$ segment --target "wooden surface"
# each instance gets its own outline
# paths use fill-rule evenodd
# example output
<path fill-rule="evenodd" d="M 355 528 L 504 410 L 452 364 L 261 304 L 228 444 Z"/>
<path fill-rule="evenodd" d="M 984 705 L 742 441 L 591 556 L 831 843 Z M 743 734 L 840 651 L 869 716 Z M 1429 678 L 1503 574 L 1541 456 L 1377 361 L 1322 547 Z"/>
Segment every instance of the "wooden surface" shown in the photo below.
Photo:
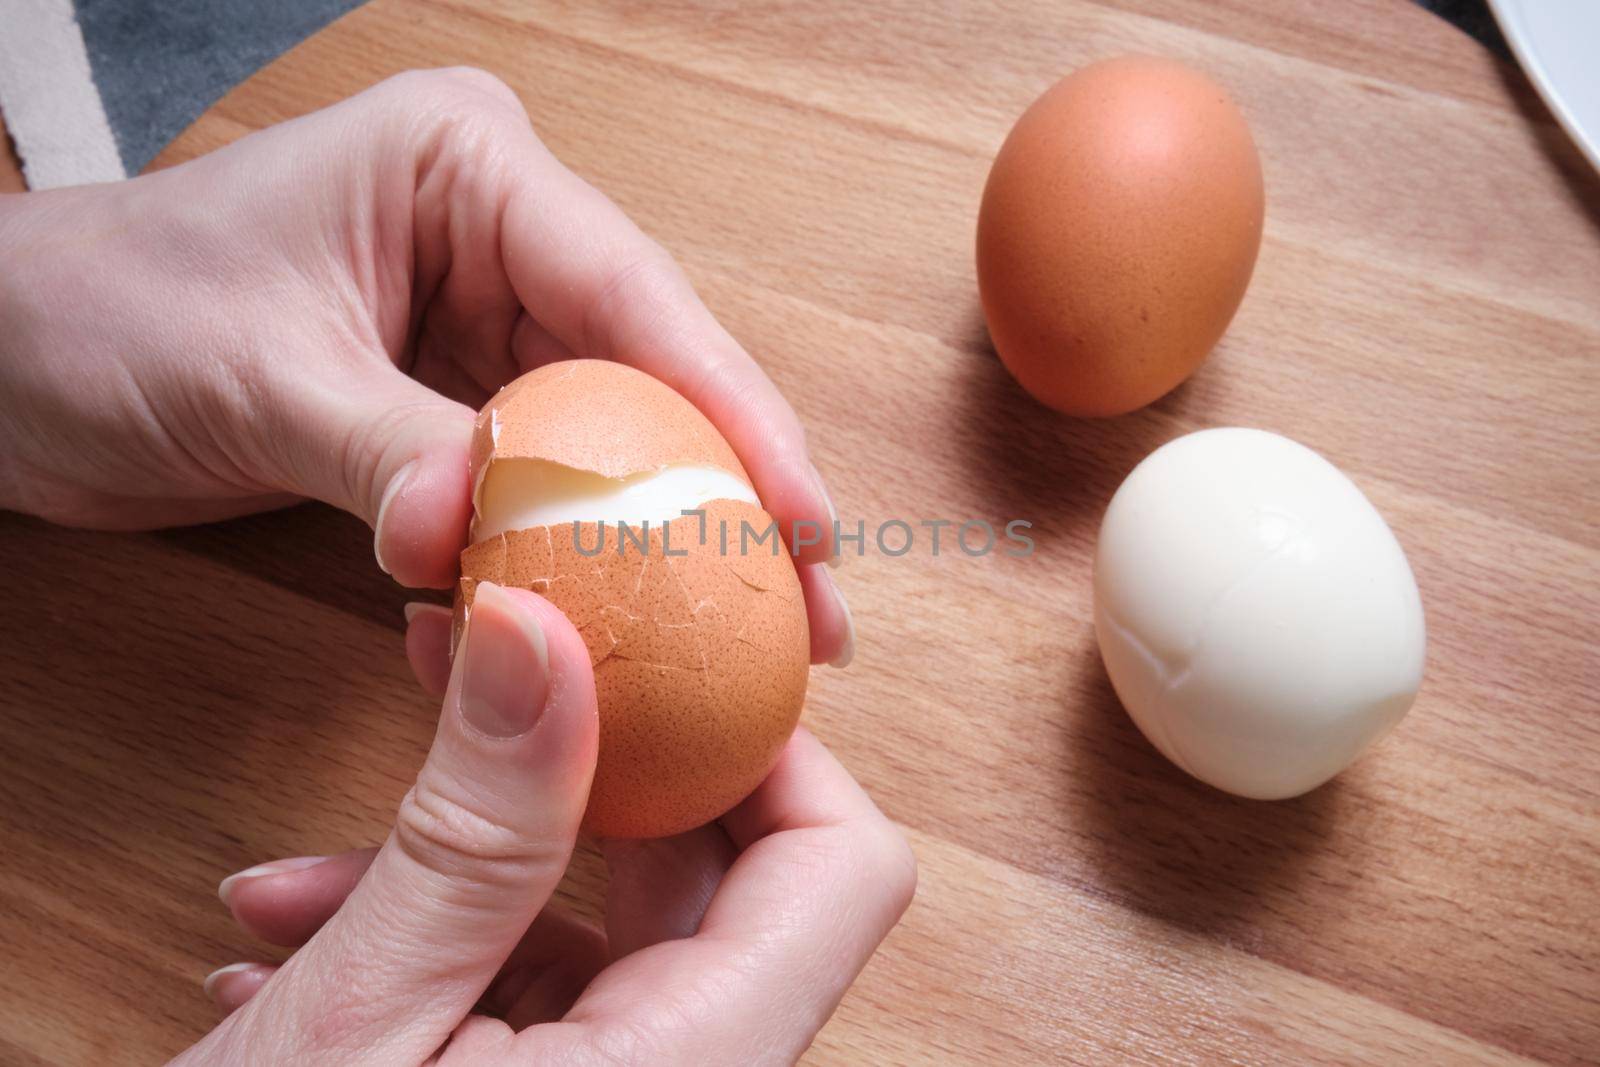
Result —
<path fill-rule="evenodd" d="M 0 193 L 20 192 L 27 190 L 21 169 L 20 162 L 17 158 L 2 115 L 0 115 Z"/>
<path fill-rule="evenodd" d="M 923 866 L 920 896 L 812 1049 L 815 1064 L 1065 1062 L 1576 1063 L 1600 1054 L 1600 592 L 1600 189 L 1518 76 L 1456 30 L 1407 4 L 1174 0 L 980 5 L 664 5 L 376 0 L 274 65 L 216 106 L 162 158 L 168 164 L 349 94 L 403 67 L 470 62 L 516 87 L 554 151 L 611 195 L 684 261 L 712 308 L 757 356 L 800 410 L 845 518 L 1027 518 L 1037 525 L 1034 558 L 853 558 L 839 573 L 860 630 L 854 666 L 815 672 L 807 719 L 910 834 Z M 212 1022 L 198 980 L 217 964 L 266 954 L 231 928 L 212 892 L 220 876 L 262 859 L 376 842 L 422 756 L 435 711 L 409 681 L 399 645 L 402 594 L 375 570 L 366 529 L 325 509 L 307 508 L 221 526 L 133 537 L 67 532 L 0 518 L 11 594 L 0 614 L 6 745 L 0 787 L 0 1063 L 104 1064 L 174 1053 Z M 1116 484 L 1147 451 L 1182 432 L 1220 423 L 1287 431 L 1348 470 L 1391 522 L 1419 577 L 1431 631 L 1426 688 L 1403 726 L 1332 784 L 1291 803 L 1245 803 L 1196 784 L 1156 755 L 1117 706 L 1092 643 L 1089 563 L 1098 517 Z M 1033 406 L 1005 377 L 985 341 L 971 266 L 974 213 L 988 162 L 1013 117 L 1056 76 L 1096 57 L 1137 49 L 1190 59 L 1232 89 L 1254 125 L 1268 180 L 1267 242 L 1232 332 L 1195 380 L 1146 412 L 1111 422 L 1073 422 Z M 582 856 L 567 897 L 592 901 L 603 872 Z"/>

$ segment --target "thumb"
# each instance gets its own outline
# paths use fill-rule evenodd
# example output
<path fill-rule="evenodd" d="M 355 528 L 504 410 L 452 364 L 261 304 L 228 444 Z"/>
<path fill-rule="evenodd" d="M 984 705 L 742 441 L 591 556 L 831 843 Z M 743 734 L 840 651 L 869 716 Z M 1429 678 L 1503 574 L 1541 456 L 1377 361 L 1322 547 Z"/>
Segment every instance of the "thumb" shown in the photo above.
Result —
<path fill-rule="evenodd" d="M 278 443 L 285 490 L 327 502 L 361 517 L 374 528 L 374 548 L 379 566 L 405 586 L 447 588 L 455 582 L 459 552 L 466 544 L 471 514 L 469 456 L 474 412 L 405 375 L 386 361 L 384 365 L 351 381 L 314 388 L 298 383 L 296 408 Z"/>
<path fill-rule="evenodd" d="M 273 976 L 264 989 L 211 1036 L 228 1047 L 196 1050 L 223 1053 L 271 1047 L 289 1062 L 310 1051 L 304 1042 L 358 1051 L 349 1063 L 418 1063 L 433 1053 L 465 1018 L 554 891 L 569 861 L 592 777 L 597 745 L 596 703 L 589 655 L 581 638 L 555 607 L 532 593 L 481 583 L 456 659 L 434 745 L 414 787 L 403 802 L 395 829 L 352 894 L 329 922 Z"/>

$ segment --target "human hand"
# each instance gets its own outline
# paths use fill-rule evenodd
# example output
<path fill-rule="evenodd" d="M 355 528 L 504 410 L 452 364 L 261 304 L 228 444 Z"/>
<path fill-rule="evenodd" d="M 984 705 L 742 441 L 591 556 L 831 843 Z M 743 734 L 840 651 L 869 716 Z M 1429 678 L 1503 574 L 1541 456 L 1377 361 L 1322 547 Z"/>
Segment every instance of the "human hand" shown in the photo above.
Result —
<path fill-rule="evenodd" d="M 115 184 L 0 197 L 0 322 L 0 504 L 68 524 L 127 529 L 212 520 L 314 497 L 350 511 L 373 525 L 379 564 L 407 586 L 444 588 L 452 584 L 470 520 L 469 442 L 474 410 L 517 373 L 580 355 L 628 362 L 672 385 L 716 423 L 745 465 L 765 506 L 787 533 L 802 519 L 827 529 L 832 509 L 795 414 L 758 366 L 711 316 L 671 258 L 601 194 L 562 166 L 537 139 L 514 92 L 482 71 L 446 70 L 403 74 L 326 110 L 264 130 L 182 166 Z M 817 567 L 831 546 L 812 545 L 798 555 L 816 662 L 848 660 L 851 643 L 848 613 L 832 579 Z"/>
<path fill-rule="evenodd" d="M 596 750 L 595 696 L 584 642 L 554 607 L 530 592 L 482 585 L 453 669 L 444 661 L 448 614 L 423 611 L 412 620 L 407 650 L 425 687 L 446 686 L 439 729 L 431 752 L 383 848 L 265 865 L 225 880 L 222 895 L 241 926 L 273 942 L 300 946 L 283 966 L 236 965 L 211 976 L 207 990 L 230 1015 L 176 1063 L 384 1064 L 687 1063 L 789 1063 L 801 1054 L 912 897 L 916 864 L 903 837 L 820 744 L 802 728 L 762 787 L 717 823 L 670 840 L 603 843 L 610 876 L 603 931 L 545 905 L 567 865 L 585 803 Z"/>

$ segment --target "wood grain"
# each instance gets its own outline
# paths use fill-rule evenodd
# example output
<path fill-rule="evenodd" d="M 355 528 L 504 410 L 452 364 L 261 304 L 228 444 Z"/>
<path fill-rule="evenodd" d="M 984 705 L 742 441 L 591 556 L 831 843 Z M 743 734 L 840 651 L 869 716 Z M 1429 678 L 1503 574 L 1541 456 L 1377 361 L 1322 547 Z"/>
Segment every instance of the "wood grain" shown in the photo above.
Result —
<path fill-rule="evenodd" d="M 22 192 L 27 188 L 14 147 L 4 122 L 3 114 L 0 114 L 0 193 Z"/>
<path fill-rule="evenodd" d="M 815 1064 L 990 1062 L 1288 1063 L 1593 1062 L 1600 1047 L 1600 652 L 1600 186 L 1513 70 L 1411 4 L 1173 0 L 977 5 L 524 4 L 503 0 L 374 0 L 220 101 L 159 160 L 169 165 L 413 67 L 469 62 L 514 85 L 555 152 L 614 198 L 684 262 L 713 310 L 755 353 L 800 411 L 845 519 L 1024 518 L 1035 522 L 1035 557 L 852 557 L 839 573 L 860 629 L 858 658 L 846 672 L 817 670 L 806 718 L 913 838 L 924 871 L 918 900 L 816 1041 Z M 0 849 L 0 1062 L 77 1064 L 152 1059 L 178 1050 L 211 1023 L 198 979 L 215 965 L 264 953 L 230 927 L 211 890 L 221 875 L 263 859 L 376 841 L 425 749 L 433 711 L 407 679 L 398 638 L 401 595 L 373 568 L 366 529 L 325 509 L 305 508 L 212 527 L 144 536 L 93 535 L 0 518 L 0 558 L 12 561 L 13 595 L 0 617 L 7 736 Z M 1303 799 L 1270 805 L 1236 800 L 1192 782 L 1153 752 L 1117 705 L 1092 644 L 1089 564 L 1098 517 L 1119 480 L 1153 447 L 1192 428 L 1241 423 L 1290 433 L 1349 471 L 1391 522 L 1418 573 L 1431 634 L 1426 688 L 1403 726 L 1337 780 Z M 1195 379 L 1146 411 L 1107 423 L 1064 420 L 1030 403 L 992 358 L 977 305 L 970 247 L 986 164 L 1017 112 L 1066 69 L 1132 49 L 1193 61 L 1231 89 L 1253 122 L 1268 177 L 1268 233 L 1253 285 L 1227 338 Z M 604 872 L 584 854 L 564 896 L 592 909 Z"/>

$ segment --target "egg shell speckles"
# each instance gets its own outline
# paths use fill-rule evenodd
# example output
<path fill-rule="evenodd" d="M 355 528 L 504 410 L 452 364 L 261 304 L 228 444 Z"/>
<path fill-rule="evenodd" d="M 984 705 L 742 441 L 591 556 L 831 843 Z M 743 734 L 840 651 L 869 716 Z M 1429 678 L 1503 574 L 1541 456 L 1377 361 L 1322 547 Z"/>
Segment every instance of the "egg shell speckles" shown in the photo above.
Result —
<path fill-rule="evenodd" d="M 585 555 L 601 543 L 597 522 L 567 522 L 500 533 L 469 546 L 462 555 L 453 646 L 465 625 L 478 581 L 531 589 L 552 601 L 578 629 L 590 651 L 598 697 L 599 753 L 584 828 L 601 837 L 657 837 L 683 832 L 720 816 L 750 793 L 768 774 L 802 713 L 809 666 L 810 641 L 804 599 L 792 559 L 776 536 L 741 553 L 739 535 L 745 523 L 761 533 L 774 526 L 770 516 L 756 504 L 722 498 L 703 503 L 704 519 L 669 512 L 668 534 L 651 522 L 647 542 L 629 541 L 619 556 L 617 526 L 606 523 L 606 551 Z M 750 479 L 727 442 L 699 410 L 665 384 L 633 368 L 605 361 L 573 360 L 535 369 L 503 388 L 480 414 L 473 434 L 472 471 L 475 487 L 496 462 L 537 460 L 608 478 L 623 478 L 677 464 L 721 468 L 750 486 Z M 732 535 L 724 552 L 723 523 Z"/>
<path fill-rule="evenodd" d="M 1125 413 L 1155 400 L 1191 375 L 1222 336 L 1247 289 L 1261 240 L 1264 204 L 1261 163 L 1244 117 L 1219 86 L 1179 63 L 1148 57 L 1126 57 L 1091 64 L 1054 84 L 1020 117 L 998 153 L 985 186 L 979 214 L 976 253 L 980 293 L 991 338 L 1005 366 L 1039 401 L 1071 415 L 1106 416 Z"/>
<path fill-rule="evenodd" d="M 525 374 L 501 389 L 479 414 L 472 439 L 471 461 L 476 483 L 493 460 L 539 459 L 616 479 L 671 464 L 697 464 L 722 468 L 749 483 L 750 479 L 729 445 L 699 410 L 670 387 L 634 368 L 603 360 L 572 360 L 554 363 Z"/>
<path fill-rule="evenodd" d="M 804 699 L 809 665 L 809 633 L 799 579 L 785 549 L 771 541 L 738 553 L 741 523 L 764 532 L 773 521 L 761 508 L 726 499 L 705 505 L 706 544 L 699 543 L 700 519 L 690 516 L 650 530 L 648 550 L 629 540 L 619 558 L 616 528 L 607 525 L 604 552 L 586 557 L 599 543 L 600 527 L 589 523 L 544 527 L 498 535 L 463 552 L 457 624 L 466 619 L 479 580 L 532 589 L 559 607 L 578 629 L 589 650 L 597 688 L 600 724 L 599 757 L 583 828 L 600 836 L 635 838 L 677 834 L 716 818 L 748 795 L 768 773 L 796 725 Z M 718 530 L 729 530 L 728 555 L 722 553 Z"/>

